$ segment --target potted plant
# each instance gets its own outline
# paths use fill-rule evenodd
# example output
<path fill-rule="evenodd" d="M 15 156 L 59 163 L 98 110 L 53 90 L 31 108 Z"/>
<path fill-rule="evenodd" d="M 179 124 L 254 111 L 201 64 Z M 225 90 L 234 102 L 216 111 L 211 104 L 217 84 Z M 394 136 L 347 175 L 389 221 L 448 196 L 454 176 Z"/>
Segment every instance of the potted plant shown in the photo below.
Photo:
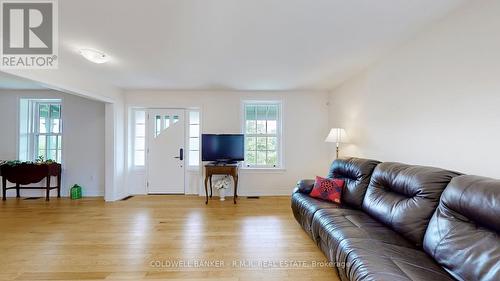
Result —
<path fill-rule="evenodd" d="M 226 189 L 228 189 L 231 182 L 229 176 L 225 176 L 216 181 L 215 186 L 215 188 L 219 191 L 220 201 L 225 201 L 225 193 Z"/>

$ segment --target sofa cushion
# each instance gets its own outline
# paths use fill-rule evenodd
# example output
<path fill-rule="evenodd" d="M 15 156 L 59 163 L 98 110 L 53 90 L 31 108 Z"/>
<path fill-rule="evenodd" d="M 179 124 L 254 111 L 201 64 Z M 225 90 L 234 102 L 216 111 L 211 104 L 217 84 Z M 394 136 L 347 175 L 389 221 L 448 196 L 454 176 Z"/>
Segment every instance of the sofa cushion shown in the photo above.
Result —
<path fill-rule="evenodd" d="M 370 178 L 374 169 L 380 162 L 375 160 L 358 158 L 350 157 L 352 158 L 343 158 L 335 160 L 329 169 L 328 178 L 334 178 L 343 179 L 345 182 L 342 198 L 342 202 L 352 207 L 361 208 L 364 196 L 367 188 L 370 182 Z"/>
<path fill-rule="evenodd" d="M 405 247 L 376 240 L 366 239 L 353 239 L 344 239 L 340 244 L 336 254 L 337 268 L 340 276 L 342 280 L 360 281 L 376 280 L 385 281 L 412 281 L 419 280 L 423 281 L 436 280 L 455 280 L 422 250 Z"/>
<path fill-rule="evenodd" d="M 398 163 L 385 162 L 378 165 L 373 172 L 363 203 L 363 210 L 378 220 L 391 228 L 414 243 L 418 246 L 422 244 L 424 234 L 430 219 L 439 202 L 440 195 L 451 179 L 459 174 L 454 172 L 432 167 L 414 166 Z"/>
<path fill-rule="evenodd" d="M 338 246 L 343 240 L 355 238 L 360 238 L 379 241 L 385 243 L 397 245 L 412 248 L 416 247 L 412 243 L 388 227 L 372 218 L 361 210 L 349 209 L 324 209 L 316 212 L 313 219 L 311 227 L 311 233 L 313 238 L 330 261 L 335 261 L 335 256 Z"/>
<path fill-rule="evenodd" d="M 430 222 L 424 238 L 424 250 L 430 255 L 452 275 L 459 280 L 500 280 L 500 274 L 500 181 L 476 176 L 461 176 L 453 179 L 442 195 L 439 205 Z"/>
<path fill-rule="evenodd" d="M 317 211 L 321 209 L 336 208 L 340 208 L 340 205 L 334 203 L 313 198 L 308 195 L 299 192 L 295 192 L 292 196 L 291 205 L 294 216 L 299 223 L 306 232 L 307 234 L 311 235 L 311 227 L 312 219 L 314 215 Z"/>

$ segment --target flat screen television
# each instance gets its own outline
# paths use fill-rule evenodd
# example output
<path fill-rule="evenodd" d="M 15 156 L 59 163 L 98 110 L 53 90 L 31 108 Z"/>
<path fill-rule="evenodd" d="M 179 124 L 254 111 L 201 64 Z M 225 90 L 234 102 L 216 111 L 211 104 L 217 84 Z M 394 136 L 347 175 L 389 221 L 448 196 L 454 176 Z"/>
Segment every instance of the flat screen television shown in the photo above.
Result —
<path fill-rule="evenodd" d="M 244 160 L 244 134 L 202 134 L 202 161 L 232 162 L 240 161 Z"/>

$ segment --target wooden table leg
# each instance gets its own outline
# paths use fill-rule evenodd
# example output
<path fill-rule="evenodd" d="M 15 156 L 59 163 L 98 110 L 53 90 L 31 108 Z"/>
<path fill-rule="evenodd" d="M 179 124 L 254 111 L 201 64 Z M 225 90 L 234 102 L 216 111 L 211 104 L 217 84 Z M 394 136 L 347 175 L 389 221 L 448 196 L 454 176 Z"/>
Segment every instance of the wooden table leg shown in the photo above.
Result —
<path fill-rule="evenodd" d="M 210 175 L 210 180 L 209 178 L 210 184 L 210 198 L 212 198 L 213 191 L 212 190 L 212 175 Z"/>
<path fill-rule="evenodd" d="M 207 182 L 209 177 L 210 176 L 206 175 L 204 183 L 206 196 L 206 202 L 204 203 L 208 204 L 208 195 Z"/>
<path fill-rule="evenodd" d="M 234 204 L 236 204 L 237 194 L 238 179 L 238 175 L 234 175 L 236 176 L 233 176 L 234 184 L 234 194 L 233 201 L 234 199 Z"/>
<path fill-rule="evenodd" d="M 58 198 L 61 198 L 61 177 L 60 173 L 57 177 L 57 186 Z"/>
<path fill-rule="evenodd" d="M 7 189 L 6 183 L 7 185 L 6 181 L 7 182 L 5 177 L 2 177 L 2 200 L 5 201 L 6 199 L 6 187 Z"/>
<path fill-rule="evenodd" d="M 51 177 L 49 176 L 47 176 L 46 185 L 46 201 L 49 201 L 50 193 L 50 187 Z"/>

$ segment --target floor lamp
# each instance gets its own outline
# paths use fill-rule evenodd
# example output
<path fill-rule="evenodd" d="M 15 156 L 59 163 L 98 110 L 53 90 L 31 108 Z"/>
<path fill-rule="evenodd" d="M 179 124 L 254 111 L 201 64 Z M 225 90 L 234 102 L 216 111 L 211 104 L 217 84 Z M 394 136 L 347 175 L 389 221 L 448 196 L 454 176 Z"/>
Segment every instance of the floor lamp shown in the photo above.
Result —
<path fill-rule="evenodd" d="M 336 157 L 338 160 L 339 156 L 339 147 L 341 143 L 345 143 L 347 139 L 347 137 L 345 129 L 341 128 L 332 128 L 329 133 L 325 140 L 325 142 L 337 143 L 336 144 Z"/>

